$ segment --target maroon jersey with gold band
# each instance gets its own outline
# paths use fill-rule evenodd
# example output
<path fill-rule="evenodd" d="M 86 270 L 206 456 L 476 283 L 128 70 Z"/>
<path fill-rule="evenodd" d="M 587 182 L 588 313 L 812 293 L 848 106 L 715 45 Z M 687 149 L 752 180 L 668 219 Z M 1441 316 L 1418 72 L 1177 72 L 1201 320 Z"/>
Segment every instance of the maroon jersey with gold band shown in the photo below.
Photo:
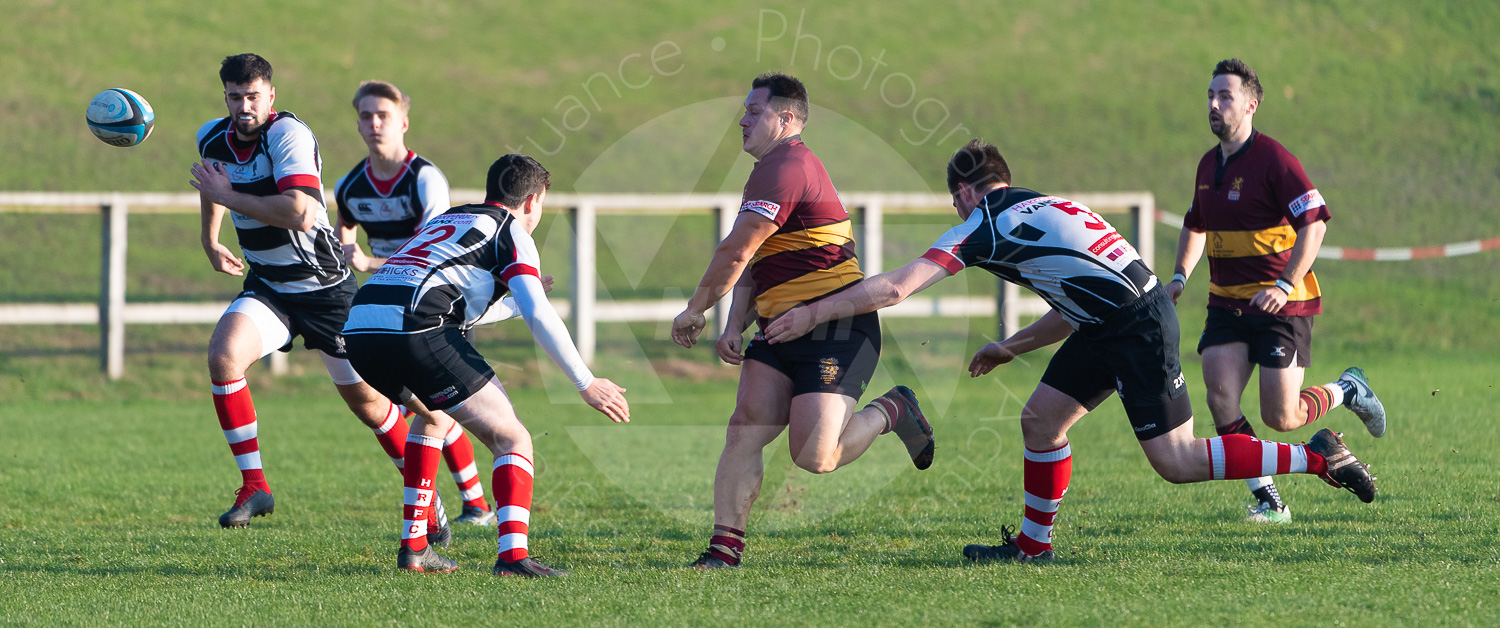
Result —
<path fill-rule="evenodd" d="M 756 308 L 762 325 L 796 305 L 818 299 L 862 279 L 863 275 L 855 255 L 851 221 L 822 163 L 796 136 L 774 148 L 755 165 L 745 187 L 740 211 L 755 212 L 775 222 L 780 228 L 761 245 L 752 259 L 749 270 L 753 282 Z"/>
<path fill-rule="evenodd" d="M 1271 137 L 1255 131 L 1246 145 L 1223 161 L 1218 145 L 1199 161 L 1192 205 L 1184 220 L 1184 227 L 1208 235 L 1206 248 L 1210 271 L 1210 291 L 1209 306 L 1255 314 L 1268 314 L 1249 303 L 1257 293 L 1272 287 L 1285 270 L 1297 239 L 1297 230 L 1315 222 L 1332 218 L 1320 193 L 1312 186 L 1298 159 Z M 1278 316 L 1309 316 L 1321 313 L 1321 293 L 1316 276 L 1310 271 L 1298 282 Z"/>

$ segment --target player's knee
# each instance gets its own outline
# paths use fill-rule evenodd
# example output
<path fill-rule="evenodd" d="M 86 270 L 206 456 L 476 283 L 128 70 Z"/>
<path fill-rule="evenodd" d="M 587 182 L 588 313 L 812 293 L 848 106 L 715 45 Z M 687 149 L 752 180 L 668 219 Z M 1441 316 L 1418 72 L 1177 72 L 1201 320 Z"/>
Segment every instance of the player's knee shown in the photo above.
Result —
<path fill-rule="evenodd" d="M 1278 432 L 1286 432 L 1294 430 L 1301 426 L 1302 422 L 1295 412 L 1283 409 L 1264 412 L 1262 416 L 1263 420 L 1267 427 Z"/>
<path fill-rule="evenodd" d="M 801 454 L 794 458 L 795 464 L 800 468 L 811 473 L 818 474 L 824 474 L 832 472 L 838 468 L 837 460 L 832 456 L 815 453 Z"/>

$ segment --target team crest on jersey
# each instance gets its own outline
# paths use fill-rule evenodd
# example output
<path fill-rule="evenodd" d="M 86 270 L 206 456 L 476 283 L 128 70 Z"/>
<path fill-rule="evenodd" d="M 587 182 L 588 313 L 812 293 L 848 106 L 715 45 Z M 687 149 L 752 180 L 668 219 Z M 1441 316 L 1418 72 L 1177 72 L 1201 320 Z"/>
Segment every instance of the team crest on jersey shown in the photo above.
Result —
<path fill-rule="evenodd" d="M 827 384 L 832 384 L 838 377 L 840 367 L 837 358 L 822 358 L 819 363 L 819 373 L 822 383 Z"/>
<path fill-rule="evenodd" d="M 1237 177 L 1232 181 L 1231 189 L 1228 193 L 1228 200 L 1235 201 L 1239 200 L 1241 195 L 1241 190 L 1244 180 L 1245 179 Z"/>

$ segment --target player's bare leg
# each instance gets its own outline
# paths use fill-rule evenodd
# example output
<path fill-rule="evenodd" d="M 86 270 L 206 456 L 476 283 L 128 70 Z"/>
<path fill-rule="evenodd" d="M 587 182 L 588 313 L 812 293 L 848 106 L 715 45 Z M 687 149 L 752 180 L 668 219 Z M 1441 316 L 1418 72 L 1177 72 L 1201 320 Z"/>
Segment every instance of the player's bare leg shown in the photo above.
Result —
<path fill-rule="evenodd" d="M 1240 434 L 1255 437 L 1255 432 L 1241 410 L 1242 395 L 1256 366 L 1249 359 L 1248 343 L 1239 342 L 1207 347 L 1203 353 L 1203 366 L 1209 406 L 1217 435 Z M 1259 477 L 1245 480 L 1257 504 L 1247 506 L 1246 521 L 1261 523 L 1286 523 L 1291 521 L 1291 511 L 1281 499 L 1273 480 L 1269 477 Z M 1266 398 L 1267 378 L 1277 379 L 1276 369 L 1261 368 L 1261 381 L 1262 417 L 1271 428 L 1278 429 L 1272 422 L 1274 414 L 1278 422 L 1285 412 L 1284 399 L 1273 399 L 1269 406 Z"/>
<path fill-rule="evenodd" d="M 1358 461 L 1343 444 L 1340 436 L 1329 430 L 1321 430 L 1305 445 L 1293 445 L 1233 434 L 1205 439 L 1194 437 L 1191 419 L 1166 434 L 1141 443 L 1142 447 L 1154 469 L 1168 482 L 1183 483 L 1297 473 L 1315 474 L 1331 485 L 1349 490 L 1366 503 L 1373 501 L 1376 487 L 1367 465 Z"/>
<path fill-rule="evenodd" d="M 208 363 L 216 412 L 219 423 L 242 475 L 242 485 L 236 492 L 236 499 L 232 507 L 218 519 L 223 528 L 247 526 L 252 517 L 273 514 L 274 500 L 263 472 L 258 443 L 258 422 L 249 389 L 244 377 L 246 371 L 268 350 L 255 321 L 248 315 L 230 311 L 220 319 L 210 340 Z"/>
<path fill-rule="evenodd" d="M 497 557 L 493 572 L 497 576 L 547 577 L 568 575 L 566 571 L 548 567 L 529 557 L 528 541 L 529 521 L 533 498 L 534 454 L 531 436 L 516 414 L 514 408 L 500 383 L 494 379 L 458 406 L 449 410 L 449 414 L 490 450 L 495 459 L 492 489 L 496 500 L 498 536 Z M 427 427 L 440 444 L 442 431 Z M 434 464 L 430 478 L 437 472 Z"/>
<path fill-rule="evenodd" d="M 829 473 L 857 459 L 887 427 L 887 418 L 872 406 L 855 413 L 856 399 L 838 393 L 806 393 L 791 399 L 789 418 L 790 429 L 789 440 L 790 452 L 796 465 L 804 470 L 814 473 Z"/>
<path fill-rule="evenodd" d="M 1304 426 L 1317 417 L 1310 417 L 1307 403 L 1301 399 L 1299 394 L 1304 380 L 1305 372 L 1304 367 L 1268 368 L 1261 366 L 1259 379 L 1261 412 L 1262 418 L 1268 427 L 1279 432 L 1287 432 Z"/>

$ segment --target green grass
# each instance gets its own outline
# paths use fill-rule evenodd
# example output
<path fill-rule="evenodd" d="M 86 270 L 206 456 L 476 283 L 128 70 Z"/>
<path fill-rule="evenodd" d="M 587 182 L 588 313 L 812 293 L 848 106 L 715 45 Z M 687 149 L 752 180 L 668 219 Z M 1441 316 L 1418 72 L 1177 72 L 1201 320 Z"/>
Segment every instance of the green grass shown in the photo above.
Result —
<path fill-rule="evenodd" d="M 1200 625 L 1214 623 L 1492 624 L 1500 558 L 1491 541 L 1500 506 L 1489 454 L 1500 442 L 1495 364 L 1331 354 L 1315 370 L 1320 376 L 1356 359 L 1371 373 L 1393 418 L 1389 437 L 1373 441 L 1342 409 L 1318 424 L 1347 431 L 1353 450 L 1376 466 L 1383 492 L 1369 507 L 1304 475 L 1279 482 L 1297 517 L 1292 525 L 1269 529 L 1235 522 L 1248 495 L 1239 481 L 1174 487 L 1153 476 L 1113 401 L 1072 430 L 1076 472 L 1056 530 L 1059 563 L 1045 567 L 967 566 L 957 552 L 967 542 L 990 541 L 1021 514 L 1018 406 L 1040 375 L 1045 354 L 979 381 L 956 376 L 969 335 L 917 321 L 889 321 L 886 368 L 874 386 L 913 379 L 936 423 L 941 446 L 937 465 L 926 473 L 912 470 L 897 442 L 881 440 L 855 465 L 823 477 L 792 468 L 782 440 L 769 448 L 766 487 L 751 521 L 748 565 L 737 572 L 700 574 L 679 568 L 706 544 L 713 467 L 732 400 L 732 369 L 699 384 L 668 377 L 657 395 L 634 396 L 634 423 L 608 426 L 554 380 L 512 388 L 518 408 L 537 438 L 537 496 L 532 525 L 532 551 L 575 575 L 556 582 L 504 582 L 487 575 L 494 553 L 494 530 L 461 528 L 449 553 L 463 565 L 455 575 L 422 577 L 394 572 L 399 486 L 389 463 L 315 372 L 274 381 L 253 375 L 266 466 L 278 498 L 278 512 L 241 531 L 221 531 L 214 522 L 238 481 L 200 381 L 180 388 L 171 399 L 134 395 L 127 385 L 103 386 L 94 399 L 21 399 L 0 408 L 0 430 L 12 444 L 0 464 L 0 573 L 14 595 L 0 596 L 0 620 L 7 624 L 128 623 L 365 624 L 440 616 L 445 621 L 539 621 L 550 624 L 926 623 Z M 646 376 L 608 358 L 599 372 L 639 387 Z M 135 365 L 142 380 L 181 370 L 180 365 Z M 1303 441 L 1311 429 L 1282 437 Z M 1189 382 L 1202 381 L 1189 362 Z"/>

